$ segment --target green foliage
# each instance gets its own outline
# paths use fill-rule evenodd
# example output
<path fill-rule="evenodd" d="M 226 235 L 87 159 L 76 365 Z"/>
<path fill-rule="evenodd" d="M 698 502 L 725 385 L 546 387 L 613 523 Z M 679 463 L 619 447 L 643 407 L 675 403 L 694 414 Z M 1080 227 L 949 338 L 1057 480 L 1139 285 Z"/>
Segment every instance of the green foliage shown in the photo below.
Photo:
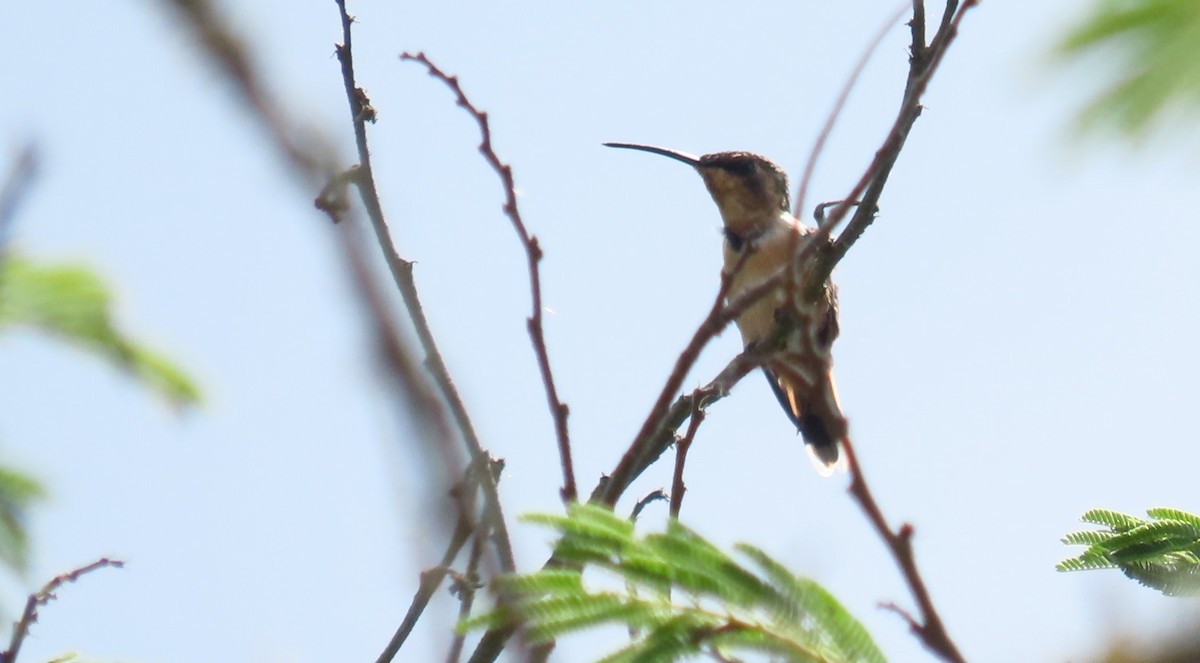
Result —
<path fill-rule="evenodd" d="M 0 328 L 11 325 L 27 325 L 68 340 L 104 358 L 121 369 L 128 371 L 176 405 L 187 405 L 199 402 L 200 393 L 195 384 L 178 368 L 163 357 L 130 339 L 114 326 L 111 317 L 111 297 L 104 283 L 90 271 L 79 266 L 39 265 L 18 255 L 8 254 L 0 262 Z"/>
<path fill-rule="evenodd" d="M 634 635 L 628 645 L 602 659 L 605 663 L 666 662 L 709 653 L 727 661 L 737 653 L 760 652 L 782 661 L 842 661 L 883 662 L 884 658 L 865 629 L 836 599 L 813 581 L 797 577 L 758 549 L 740 544 L 736 549 L 744 564 L 674 520 L 668 523 L 666 532 L 637 537 L 633 524 L 596 505 L 571 505 L 566 516 L 537 515 L 527 519 L 556 529 L 561 537 L 555 551 L 563 566 L 501 578 L 496 588 L 504 600 L 498 609 L 462 623 L 460 629 L 522 625 L 534 643 L 603 624 L 623 624 Z M 624 591 L 601 591 L 587 588 L 582 575 L 588 568 L 606 570 L 624 581 Z"/>
<path fill-rule="evenodd" d="M 1065 544 L 1088 546 L 1082 554 L 1062 561 L 1055 567 L 1060 571 L 1071 571 L 1116 568 L 1143 585 L 1156 589 L 1169 596 L 1200 596 L 1200 517 L 1176 509 L 1157 508 L 1148 510 L 1149 521 L 1126 514 L 1100 509 L 1088 511 L 1081 520 L 1107 528 L 1107 530 L 1088 530 L 1070 533 L 1063 538 Z"/>
<path fill-rule="evenodd" d="M 0 467 L 0 562 L 19 572 L 25 571 L 27 567 L 28 538 L 25 525 L 26 515 L 31 504 L 44 495 L 42 488 L 34 479 L 5 467 Z"/>
<path fill-rule="evenodd" d="M 1166 115 L 1166 111 L 1200 107 L 1200 3 L 1195 0 L 1099 0 L 1093 3 L 1092 10 L 1068 35 L 1058 47 L 1058 55 L 1064 59 L 1078 59 L 1085 55 L 1105 54 L 1114 55 L 1116 78 L 1081 114 L 1080 126 L 1086 130 L 1107 126 L 1132 136 L 1144 134 Z"/>

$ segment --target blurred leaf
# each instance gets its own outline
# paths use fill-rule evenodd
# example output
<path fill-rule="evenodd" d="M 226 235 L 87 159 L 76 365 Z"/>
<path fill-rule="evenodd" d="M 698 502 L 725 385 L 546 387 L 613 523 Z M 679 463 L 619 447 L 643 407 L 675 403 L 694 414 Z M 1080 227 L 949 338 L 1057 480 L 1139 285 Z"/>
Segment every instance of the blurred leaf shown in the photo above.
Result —
<path fill-rule="evenodd" d="M 1096 0 L 1087 16 L 1071 30 L 1057 48 L 1057 54 L 1061 60 L 1078 60 L 1088 56 L 1109 55 L 1115 60 L 1110 81 L 1103 92 L 1083 110 L 1079 118 L 1080 129 L 1112 128 L 1126 135 L 1137 137 L 1145 134 L 1167 117 L 1169 111 L 1194 111 L 1200 107 L 1200 3 L 1195 0 Z"/>
<path fill-rule="evenodd" d="M 25 525 L 27 511 L 33 502 L 43 497 L 44 493 L 40 485 L 30 477 L 5 467 L 0 467 L 0 561 L 20 574 L 27 569 L 28 539 Z"/>
<path fill-rule="evenodd" d="M 197 404 L 201 397 L 198 388 L 179 368 L 160 355 L 136 343 L 113 325 L 111 318 L 111 297 L 104 283 L 87 268 L 65 265 L 39 265 L 18 255 L 8 254 L 0 263 L 0 327 L 8 325 L 26 325 L 63 338 L 98 355 L 131 374 L 177 405 Z"/>
<path fill-rule="evenodd" d="M 521 625 L 529 641 L 537 643 L 602 624 L 623 624 L 632 634 L 629 644 L 600 660 L 606 663 L 665 663 L 707 654 L 720 660 L 734 660 L 736 654 L 764 653 L 779 661 L 846 661 L 881 662 L 885 660 L 862 625 L 826 591 L 811 580 L 796 577 L 757 548 L 739 546 L 736 550 L 752 564 L 747 566 L 676 521 L 669 521 L 666 532 L 637 536 L 632 523 L 599 506 L 573 504 L 565 516 L 538 515 L 528 519 L 555 528 L 560 535 L 555 554 L 565 566 L 527 574 L 501 577 L 496 587 L 505 599 L 497 609 L 461 623 L 459 629 Z M 588 567 L 603 569 L 623 580 L 623 591 L 598 591 L 587 588 L 582 576 Z"/>

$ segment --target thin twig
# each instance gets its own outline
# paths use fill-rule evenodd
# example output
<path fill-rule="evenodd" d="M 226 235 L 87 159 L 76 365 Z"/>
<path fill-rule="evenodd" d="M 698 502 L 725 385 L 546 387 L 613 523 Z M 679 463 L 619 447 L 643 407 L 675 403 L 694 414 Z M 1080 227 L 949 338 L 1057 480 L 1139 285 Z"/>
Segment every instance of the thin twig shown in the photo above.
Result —
<path fill-rule="evenodd" d="M 683 436 L 676 445 L 676 453 L 669 512 L 672 518 L 678 519 L 686 489 L 683 478 L 683 473 L 688 453 L 698 430 L 705 417 L 705 411 L 701 406 L 702 396 L 698 394 L 693 394 L 692 409 L 687 430 Z"/>
<path fill-rule="evenodd" d="M 486 534 L 477 527 L 475 536 L 472 537 L 472 543 L 465 570 L 456 579 L 452 589 L 460 601 L 458 619 L 461 623 L 470 616 L 477 590 L 480 586 L 478 579 L 478 566 L 485 546 Z M 456 663 L 460 660 L 465 640 L 465 633 L 456 632 L 446 659 L 447 663 Z"/>
<path fill-rule="evenodd" d="M 39 162 L 37 152 L 33 144 L 29 143 L 22 147 L 13 161 L 8 173 L 0 189 L 0 261 L 4 258 L 10 236 L 10 230 L 19 208 L 30 188 L 37 174 Z"/>
<path fill-rule="evenodd" d="M 296 139 L 300 135 L 295 129 L 295 125 L 287 121 L 283 105 L 276 102 L 245 48 L 242 39 L 234 33 L 222 16 L 217 3 L 207 0 L 164 0 L 166 4 L 174 8 L 199 44 L 224 74 L 225 80 L 233 84 L 241 99 L 252 111 L 251 115 L 267 130 L 272 146 L 284 156 L 283 162 L 292 167 L 310 183 L 321 180 L 326 170 L 321 151 L 309 148 L 308 143 Z"/>
<path fill-rule="evenodd" d="M 887 545 L 900 570 L 920 610 L 921 618 L 919 622 L 906 612 L 897 608 L 897 612 L 905 618 L 914 633 L 925 646 L 945 660 L 954 663 L 966 663 L 956 646 L 950 638 L 934 605 L 916 564 L 912 546 L 913 527 L 909 523 L 902 524 L 898 530 L 892 530 L 869 489 L 850 438 L 845 438 L 842 445 L 851 474 L 850 493 L 860 506 L 876 531 Z"/>
<path fill-rule="evenodd" d="M 422 307 L 413 276 L 413 263 L 401 258 L 395 248 L 375 184 L 366 134 L 366 122 L 374 117 L 374 110 L 364 111 L 370 105 L 365 93 L 355 82 L 351 34 L 352 19 L 346 9 L 345 0 L 336 0 L 343 28 L 343 43 L 336 47 L 354 128 L 359 159 L 356 182 L 363 203 L 375 231 L 379 246 L 409 314 L 425 355 L 425 363 L 467 446 L 473 462 L 483 465 L 488 457 L 476 433 L 435 341 Z M 515 560 L 496 485 L 485 478 L 481 483 L 486 499 L 485 509 L 491 524 L 501 570 L 507 573 L 515 571 Z"/>
<path fill-rule="evenodd" d="M 829 252 L 821 257 L 821 264 L 813 271 L 815 284 L 823 282 L 875 218 L 879 200 L 884 187 L 911 130 L 922 110 L 921 100 L 937 68 L 956 35 L 963 16 L 977 2 L 969 1 L 959 8 L 957 0 L 948 0 L 940 28 L 928 47 L 924 47 L 924 12 L 915 10 L 912 25 L 913 43 L 911 47 L 910 68 L 900 109 L 882 147 L 877 152 L 868 170 L 870 177 L 869 186 L 847 197 L 846 200 L 859 200 L 861 204 Z M 914 0 L 915 8 L 922 0 Z"/>
<path fill-rule="evenodd" d="M 518 235 L 527 257 L 532 305 L 532 314 L 527 320 L 527 326 L 542 377 L 548 405 L 554 421 L 563 476 L 562 499 L 566 502 L 576 501 L 577 493 L 567 421 L 569 413 L 568 406 L 559 399 L 551 369 L 543 331 L 543 311 L 539 264 L 543 256 L 536 237 L 530 235 L 521 217 L 516 199 L 516 191 L 511 167 L 500 160 L 493 147 L 487 114 L 479 110 L 465 95 L 456 77 L 448 75 L 422 53 L 413 54 L 405 52 L 400 55 L 400 59 L 418 62 L 426 67 L 430 75 L 446 84 L 455 95 L 457 104 L 465 109 L 477 122 L 481 136 L 480 151 L 502 181 L 506 198 L 503 208 Z"/>
<path fill-rule="evenodd" d="M 648 505 L 657 501 L 669 501 L 670 497 L 662 488 L 652 491 L 637 501 L 630 514 L 630 520 L 636 522 L 642 512 Z"/>
<path fill-rule="evenodd" d="M 794 205 L 793 216 L 799 219 L 806 205 L 807 192 L 818 160 L 838 119 L 841 115 L 850 94 L 871 58 L 895 23 L 903 14 L 905 8 L 902 4 L 895 13 L 886 20 L 864 50 L 848 78 L 844 83 L 834 104 L 829 113 L 807 160 L 800 180 Z M 919 4 L 924 0 L 914 0 Z"/>
<path fill-rule="evenodd" d="M 74 582 L 84 575 L 101 568 L 124 568 L 124 562 L 105 558 L 96 561 L 55 577 L 48 582 L 37 592 L 29 595 L 21 617 L 14 626 L 8 649 L 0 654 L 0 663 L 15 663 L 21 647 L 30 627 L 38 618 L 37 609 L 56 598 L 55 592 L 66 583 Z"/>
<path fill-rule="evenodd" d="M 924 0 L 912 0 L 912 11 L 913 17 L 909 24 L 911 32 L 911 45 L 912 49 L 910 53 L 910 58 L 923 58 L 926 46 L 925 37 L 926 28 Z"/>
<path fill-rule="evenodd" d="M 397 630 L 375 663 L 391 663 L 412 631 L 438 587 L 449 572 L 450 567 L 472 532 L 476 529 L 467 510 L 462 509 L 452 535 L 439 565 L 420 574 L 419 585 L 406 614 Z M 471 481 L 463 481 L 462 490 L 475 490 L 466 486 Z"/>

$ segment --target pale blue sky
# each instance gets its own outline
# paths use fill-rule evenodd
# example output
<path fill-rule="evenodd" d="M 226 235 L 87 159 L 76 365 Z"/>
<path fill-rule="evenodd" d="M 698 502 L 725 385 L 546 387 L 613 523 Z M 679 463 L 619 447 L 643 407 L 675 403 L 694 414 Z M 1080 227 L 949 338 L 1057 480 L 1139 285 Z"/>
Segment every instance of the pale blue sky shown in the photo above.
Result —
<path fill-rule="evenodd" d="M 34 563 L 29 583 L 0 595 L 11 615 L 30 586 L 104 554 L 130 562 L 64 589 L 27 641 L 23 660 L 42 660 L 71 649 L 102 660 L 184 663 L 216 660 L 303 663 L 374 660 L 407 607 L 420 569 L 432 565 L 443 544 L 424 537 L 422 475 L 391 412 L 328 226 L 268 151 L 227 90 L 156 3 L 20 3 L 1 6 L 0 128 L 7 149 L 35 139 L 45 166 L 13 233 L 17 247 L 44 260 L 84 260 L 114 284 L 122 323 L 190 368 L 209 396 L 205 407 L 178 417 L 129 379 L 70 349 L 25 333 L 0 337 L 3 460 L 40 476 L 54 497 L 33 513 Z M 1063 139 L 1093 73 L 1048 74 L 1040 55 L 1083 2 L 989 1 L 968 16 L 881 202 L 882 216 L 839 268 L 843 334 L 835 349 L 841 396 L 870 479 L 890 519 L 915 523 L 918 560 L 950 631 L 971 661 L 1079 661 L 1120 632 L 1155 633 L 1191 616 L 1192 602 L 1165 599 L 1114 574 L 1057 575 L 1052 565 L 1073 551 L 1057 542 L 1087 507 L 1196 509 L 1193 380 L 1200 368 L 1194 143 L 1159 142 L 1139 152 L 1103 143 L 1072 147 Z M 749 148 L 797 172 L 842 81 L 894 2 L 849 3 L 426 3 L 352 2 L 359 78 L 380 114 L 370 132 L 381 193 L 402 254 L 414 260 L 425 307 L 486 446 L 509 463 L 501 486 L 509 514 L 559 509 L 553 433 L 523 323 L 529 307 L 523 254 L 501 210 L 502 190 L 475 150 L 477 129 L 441 85 L 396 55 L 424 49 L 490 114 L 497 151 L 514 166 L 524 218 L 542 243 L 548 346 L 571 421 L 579 480 L 585 490 L 617 462 L 717 288 L 720 220 L 698 177 L 673 161 L 600 147 L 602 140 L 649 142 L 697 153 Z M 722 544 L 748 540 L 826 586 L 863 620 L 893 661 L 926 660 L 902 623 L 875 603 L 912 605 L 891 560 L 845 493 L 845 476 L 819 480 L 763 380 L 752 377 L 710 412 L 690 457 L 684 521 Z M 333 1 L 225 3 L 290 114 L 335 141 L 350 164 L 351 136 L 334 48 L 341 31 Z M 871 158 L 895 112 L 906 64 L 906 29 L 895 26 L 852 97 L 811 189 L 815 200 L 843 196 Z M 443 591 L 401 660 L 440 660 L 455 606 Z M 728 332 L 707 351 L 687 386 L 707 381 L 739 347 Z M 531 569 L 546 556 L 545 532 L 514 524 L 519 562 Z M 670 483 L 666 462 L 638 481 L 630 496 Z M 594 649 L 566 642 L 558 660 L 583 661 Z"/>

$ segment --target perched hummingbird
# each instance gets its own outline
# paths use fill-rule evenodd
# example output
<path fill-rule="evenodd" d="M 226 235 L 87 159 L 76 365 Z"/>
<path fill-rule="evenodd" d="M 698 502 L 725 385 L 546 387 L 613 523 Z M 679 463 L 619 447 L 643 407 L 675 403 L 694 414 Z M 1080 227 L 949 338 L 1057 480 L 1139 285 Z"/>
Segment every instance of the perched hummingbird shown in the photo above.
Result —
<path fill-rule="evenodd" d="M 806 279 L 815 253 L 811 252 L 785 276 L 784 284 L 746 309 L 736 321 L 746 348 L 752 348 L 771 339 L 781 324 L 786 331 L 778 350 L 769 350 L 763 369 L 783 409 L 803 437 L 815 467 L 824 476 L 831 474 L 839 459 L 839 444 L 847 435 L 847 424 L 840 408 L 832 371 L 831 347 L 839 332 L 836 287 L 828 281 L 822 284 L 820 296 L 814 302 L 805 301 Z M 638 150 L 666 156 L 690 165 L 698 171 L 721 213 L 724 236 L 724 275 L 734 275 L 726 297 L 728 302 L 764 281 L 794 259 L 798 250 L 816 230 L 800 223 L 791 213 L 787 175 L 776 163 L 754 153 L 735 151 L 696 156 L 660 147 L 625 143 L 604 143 L 610 147 Z"/>

